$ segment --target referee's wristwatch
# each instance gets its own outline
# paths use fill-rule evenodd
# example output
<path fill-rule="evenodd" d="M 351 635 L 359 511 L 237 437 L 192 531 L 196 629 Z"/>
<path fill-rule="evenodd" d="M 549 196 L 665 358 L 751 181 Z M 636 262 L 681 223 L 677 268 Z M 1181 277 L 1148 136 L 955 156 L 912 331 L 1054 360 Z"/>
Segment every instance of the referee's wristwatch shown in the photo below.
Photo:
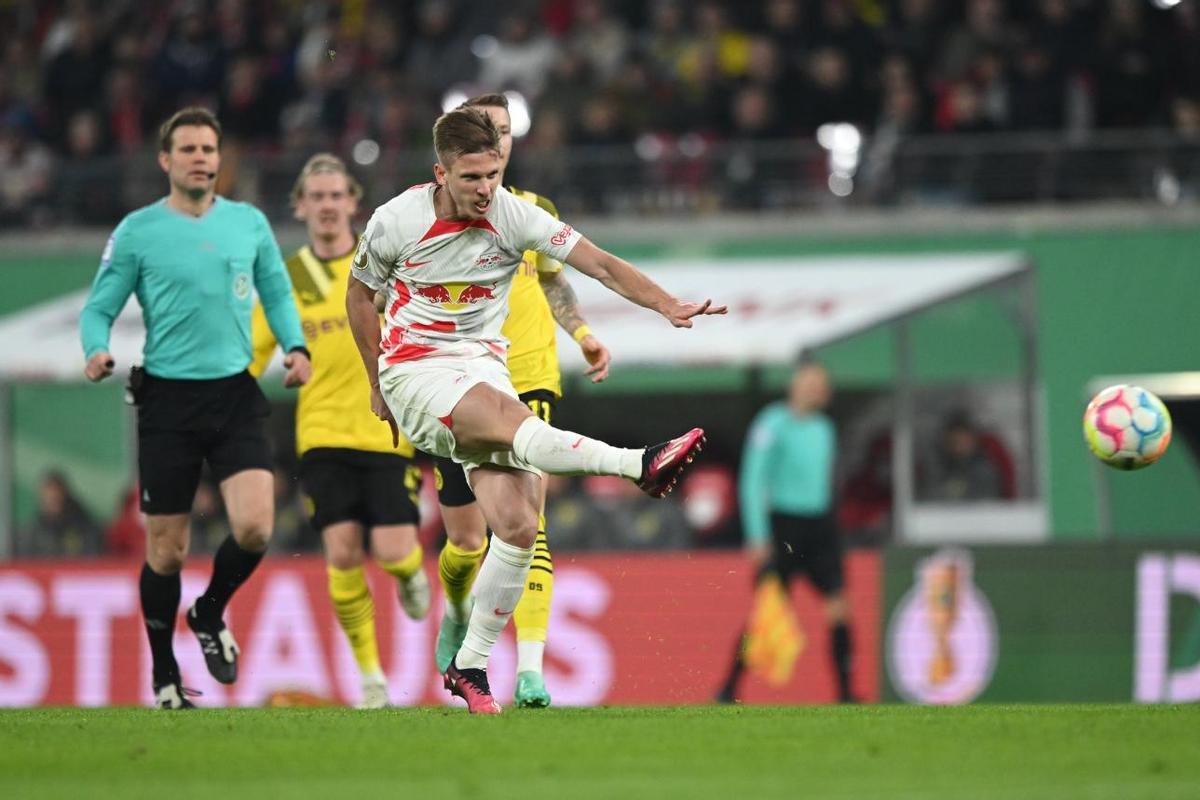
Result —
<path fill-rule="evenodd" d="M 297 346 L 286 351 L 289 355 L 293 353 L 302 353 L 311 363 L 312 359 L 311 352 L 304 346 Z"/>

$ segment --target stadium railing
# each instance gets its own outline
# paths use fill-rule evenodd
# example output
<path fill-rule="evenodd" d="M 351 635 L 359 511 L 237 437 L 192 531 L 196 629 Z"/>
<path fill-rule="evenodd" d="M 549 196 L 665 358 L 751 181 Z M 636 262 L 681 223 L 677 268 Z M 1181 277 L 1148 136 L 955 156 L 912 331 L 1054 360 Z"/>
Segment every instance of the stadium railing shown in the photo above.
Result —
<path fill-rule="evenodd" d="M 645 134 L 632 144 L 540 149 L 531 144 L 518 151 L 508 177 L 555 199 L 565 214 L 620 214 L 673 216 L 730 211 L 780 211 L 835 207 L 973 207 L 1012 203 L 1070 204 L 1095 201 L 1139 201 L 1165 206 L 1200 202 L 1200 138 L 1160 129 L 1104 131 L 899 136 L 884 131 L 868 138 L 848 123 L 823 126 L 815 140 L 721 141 L 697 135 L 674 137 Z M 29 214 L 6 214 L 0 225 L 111 224 L 125 212 L 162 195 L 162 177 L 152 157 L 140 154 L 57 164 L 48 195 L 29 202 Z M 310 153 L 257 152 L 230 142 L 226 154 L 224 192 L 258 203 L 273 221 L 289 221 L 288 196 L 295 176 Z M 371 155 L 354 163 L 368 190 L 368 202 L 378 201 L 411 184 L 427 180 L 433 156 L 423 149 L 391 150 L 347 145 L 348 154 Z"/>

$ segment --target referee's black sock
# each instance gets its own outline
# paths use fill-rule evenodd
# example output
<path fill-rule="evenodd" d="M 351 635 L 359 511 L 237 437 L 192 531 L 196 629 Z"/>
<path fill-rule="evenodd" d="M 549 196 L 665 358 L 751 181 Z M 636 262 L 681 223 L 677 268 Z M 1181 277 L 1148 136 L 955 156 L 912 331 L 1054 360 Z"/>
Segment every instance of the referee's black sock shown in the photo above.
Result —
<path fill-rule="evenodd" d="M 840 701 L 848 702 L 853 700 L 850 690 L 851 642 L 848 626 L 843 622 L 833 626 L 831 633 L 832 651 L 837 675 Z"/>
<path fill-rule="evenodd" d="M 141 605 L 153 663 L 153 684 L 157 687 L 178 681 L 180 677 L 178 665 L 173 653 L 173 637 L 181 594 L 181 574 L 162 575 L 154 571 L 148 563 L 143 563 L 139 583 Z"/>
<path fill-rule="evenodd" d="M 265 552 L 251 552 L 240 547 L 232 535 L 228 535 L 215 553 L 212 577 L 206 591 L 197 600 L 195 605 L 197 616 L 209 619 L 219 619 L 233 594 L 250 576 L 263 558 Z"/>

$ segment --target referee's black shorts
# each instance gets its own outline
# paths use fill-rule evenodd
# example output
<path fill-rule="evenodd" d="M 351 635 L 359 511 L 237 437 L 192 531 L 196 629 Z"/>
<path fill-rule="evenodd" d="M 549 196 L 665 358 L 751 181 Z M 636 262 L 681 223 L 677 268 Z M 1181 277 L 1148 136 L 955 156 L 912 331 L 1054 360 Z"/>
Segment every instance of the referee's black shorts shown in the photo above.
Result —
<path fill-rule="evenodd" d="M 824 596 L 839 592 L 844 585 L 843 548 L 833 514 L 815 515 L 801 515 L 771 512 L 772 555 L 770 561 L 764 566 L 762 574 L 775 573 L 785 582 L 795 575 L 807 576 Z"/>
<path fill-rule="evenodd" d="M 247 371 L 225 378 L 206 380 L 163 379 L 145 373 L 138 397 L 138 457 L 142 512 L 158 515 L 188 513 L 191 509 L 204 462 L 208 463 L 213 479 L 218 482 L 247 469 L 273 469 L 271 450 L 265 430 L 265 421 L 270 412 L 270 407 L 257 382 Z"/>
<path fill-rule="evenodd" d="M 467 481 L 465 473 L 461 465 L 447 458 L 434 457 L 434 466 L 439 502 L 444 507 L 460 507 L 475 502 L 475 497 Z M 541 389 L 520 393 L 519 397 L 537 416 L 548 424 L 552 424 L 557 398 L 553 391 Z"/>
<path fill-rule="evenodd" d="M 312 448 L 302 455 L 300 465 L 300 480 L 312 526 L 318 531 L 338 522 L 358 522 L 367 530 L 377 526 L 418 524 L 421 471 L 409 458 L 397 454 L 337 448 Z"/>

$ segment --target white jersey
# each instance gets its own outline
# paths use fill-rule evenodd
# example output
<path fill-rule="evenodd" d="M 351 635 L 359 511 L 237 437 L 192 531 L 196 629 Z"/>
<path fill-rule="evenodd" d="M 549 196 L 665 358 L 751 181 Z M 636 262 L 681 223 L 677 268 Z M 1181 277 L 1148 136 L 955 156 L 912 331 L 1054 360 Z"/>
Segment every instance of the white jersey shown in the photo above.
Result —
<path fill-rule="evenodd" d="M 386 289 L 385 322 L 379 365 L 381 371 L 389 365 L 433 355 L 463 357 L 489 355 L 504 361 L 508 343 L 500 331 L 507 317 L 511 282 L 526 250 L 533 250 L 563 261 L 581 237 L 572 227 L 531 203 L 513 197 L 507 190 L 498 186 L 485 218 L 468 221 L 445 221 L 437 219 L 433 200 L 436 183 L 414 186 L 376 209 L 369 222 L 354 257 L 352 275 L 376 291 Z"/>

